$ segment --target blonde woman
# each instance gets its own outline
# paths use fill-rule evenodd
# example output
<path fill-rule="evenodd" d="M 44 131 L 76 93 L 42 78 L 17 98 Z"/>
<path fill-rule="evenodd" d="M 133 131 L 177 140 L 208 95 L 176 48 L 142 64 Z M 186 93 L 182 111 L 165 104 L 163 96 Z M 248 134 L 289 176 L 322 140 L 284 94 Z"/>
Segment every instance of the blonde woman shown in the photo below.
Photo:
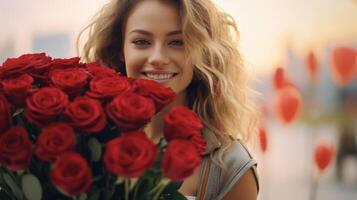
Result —
<path fill-rule="evenodd" d="M 84 33 L 89 33 L 82 56 L 88 61 L 96 61 L 113 68 L 129 77 L 151 79 L 173 89 L 177 94 L 176 100 L 166 108 L 164 112 L 174 105 L 181 104 L 189 107 L 199 115 L 203 121 L 204 127 L 203 133 L 207 144 L 207 150 L 203 154 L 204 158 L 202 164 L 189 178 L 185 179 L 179 191 L 190 199 L 221 200 L 250 200 L 257 199 L 258 185 L 256 170 L 256 163 L 243 145 L 251 138 L 255 132 L 256 113 L 253 105 L 249 98 L 250 90 L 247 86 L 247 78 L 238 48 L 238 32 L 235 22 L 228 14 L 220 10 L 209 0 L 111 0 L 96 15 L 91 24 L 83 30 L 80 36 Z M 155 141 L 163 136 L 163 124 L 162 113 L 158 113 L 144 131 Z"/>

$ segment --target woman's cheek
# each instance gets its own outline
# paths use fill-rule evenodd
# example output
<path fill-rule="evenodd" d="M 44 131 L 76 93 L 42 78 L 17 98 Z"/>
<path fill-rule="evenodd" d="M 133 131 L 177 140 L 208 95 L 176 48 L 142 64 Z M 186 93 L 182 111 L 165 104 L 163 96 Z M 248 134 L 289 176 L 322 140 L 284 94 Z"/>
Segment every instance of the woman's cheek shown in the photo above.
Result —
<path fill-rule="evenodd" d="M 127 76 L 130 77 L 137 78 L 141 75 L 140 72 L 140 71 L 143 66 L 144 65 L 142 61 L 141 61 L 136 57 L 129 57 L 126 61 L 126 68 Z"/>

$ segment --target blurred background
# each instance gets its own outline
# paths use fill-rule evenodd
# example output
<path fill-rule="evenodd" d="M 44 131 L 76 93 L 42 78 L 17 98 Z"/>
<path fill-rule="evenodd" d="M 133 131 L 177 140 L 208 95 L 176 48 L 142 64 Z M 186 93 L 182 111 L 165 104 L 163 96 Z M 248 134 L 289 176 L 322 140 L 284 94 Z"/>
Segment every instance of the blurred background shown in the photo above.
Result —
<path fill-rule="evenodd" d="M 308 1 L 290 0 L 214 0 L 216 4 L 233 16 L 236 20 L 241 32 L 241 50 L 253 77 L 252 87 L 262 94 L 256 100 L 263 113 L 259 137 L 259 144 L 252 148 L 253 154 L 258 161 L 261 186 L 259 200 L 278 200 L 282 199 L 295 200 L 353 200 L 357 199 L 357 83 L 355 79 L 357 64 L 356 58 L 357 42 L 357 0 L 312 0 Z M 77 35 L 106 0 L 0 0 L 0 64 L 8 57 L 16 57 L 22 54 L 32 52 L 45 52 L 53 57 L 76 57 L 75 43 Z"/>

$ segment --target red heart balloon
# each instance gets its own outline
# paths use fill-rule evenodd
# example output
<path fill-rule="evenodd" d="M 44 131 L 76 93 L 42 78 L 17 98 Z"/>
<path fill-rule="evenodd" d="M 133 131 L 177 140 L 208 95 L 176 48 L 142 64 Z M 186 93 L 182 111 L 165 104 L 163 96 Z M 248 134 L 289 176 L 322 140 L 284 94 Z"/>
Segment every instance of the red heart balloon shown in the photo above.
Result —
<path fill-rule="evenodd" d="M 334 49 L 332 55 L 331 72 L 332 77 L 335 81 L 337 85 L 341 86 L 345 86 L 352 82 L 354 79 L 356 75 L 357 67 L 357 54 L 355 50 L 351 48 L 347 47 L 339 47 Z"/>
<path fill-rule="evenodd" d="M 278 67 L 275 72 L 274 75 L 273 79 L 274 87 L 277 91 L 278 90 L 286 86 L 291 86 L 296 88 L 295 84 L 294 84 L 289 80 L 286 78 L 284 69 L 282 67 Z"/>
<path fill-rule="evenodd" d="M 273 82 L 274 83 L 274 87 L 275 89 L 279 89 L 283 87 L 285 82 L 285 76 L 284 69 L 281 67 L 279 67 L 275 70 Z"/>
<path fill-rule="evenodd" d="M 318 64 L 317 59 L 314 53 L 315 52 L 309 52 L 309 53 L 306 60 L 308 74 L 310 79 L 312 83 L 316 82 L 318 69 Z"/>
<path fill-rule="evenodd" d="M 259 129 L 259 140 L 261 149 L 263 153 L 266 152 L 267 148 L 267 137 L 266 130 L 264 126 L 261 126 Z"/>
<path fill-rule="evenodd" d="M 275 95 L 276 95 L 274 100 L 275 112 L 279 120 L 286 124 L 288 124 L 292 122 L 297 119 L 298 116 L 302 107 L 302 98 L 299 91 L 294 87 L 289 86 L 285 86 L 277 91 Z"/>
<path fill-rule="evenodd" d="M 335 154 L 335 149 L 332 145 L 328 144 L 321 143 L 316 145 L 314 155 L 315 165 L 316 163 L 317 168 L 320 172 L 324 171 L 331 163 Z"/>

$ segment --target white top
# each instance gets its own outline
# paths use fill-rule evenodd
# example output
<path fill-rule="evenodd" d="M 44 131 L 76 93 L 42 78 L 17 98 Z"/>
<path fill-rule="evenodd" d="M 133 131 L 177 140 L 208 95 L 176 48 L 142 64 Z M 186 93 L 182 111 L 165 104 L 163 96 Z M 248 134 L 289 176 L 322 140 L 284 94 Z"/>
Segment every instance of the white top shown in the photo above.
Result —
<path fill-rule="evenodd" d="M 184 196 L 188 199 L 186 200 L 196 200 L 196 197 L 194 196 Z"/>

